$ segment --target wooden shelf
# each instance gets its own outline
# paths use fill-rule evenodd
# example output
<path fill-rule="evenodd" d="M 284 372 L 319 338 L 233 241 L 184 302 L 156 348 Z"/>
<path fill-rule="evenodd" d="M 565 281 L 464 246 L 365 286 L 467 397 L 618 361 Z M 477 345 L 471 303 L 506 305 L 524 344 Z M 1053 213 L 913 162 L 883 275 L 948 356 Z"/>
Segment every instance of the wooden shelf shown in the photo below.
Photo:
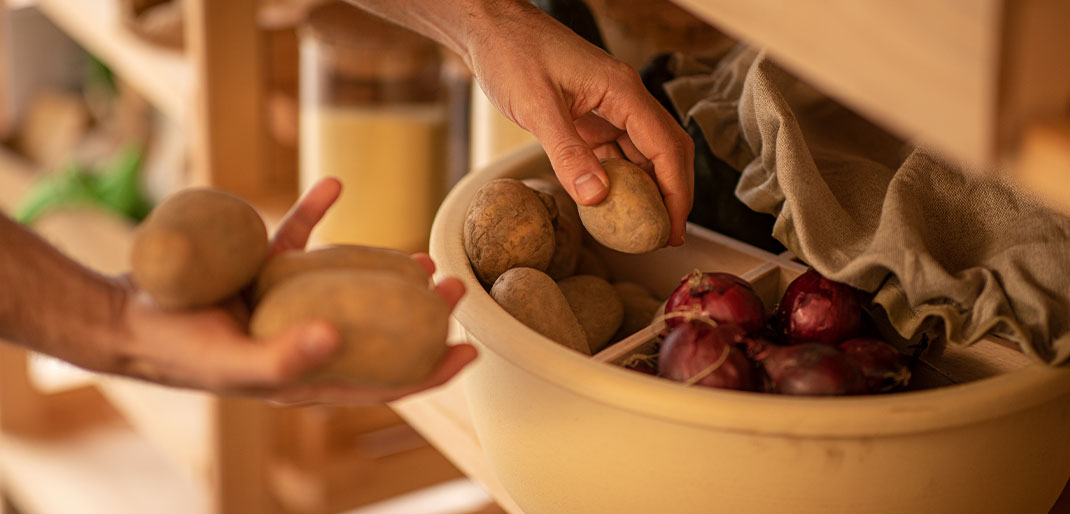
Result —
<path fill-rule="evenodd" d="M 6 435 L 0 441 L 0 470 L 6 490 L 24 511 L 39 514 L 123 514 L 130 513 L 189 514 L 208 512 L 208 503 L 204 488 L 196 484 L 160 455 L 154 447 L 129 428 L 107 426 L 66 439 L 38 441 Z"/>
<path fill-rule="evenodd" d="M 33 0 L 37 7 L 69 36 L 103 61 L 162 111 L 178 122 L 187 122 L 192 105 L 194 78 L 193 69 L 182 54 L 149 43 L 127 30 L 122 24 L 117 0 Z M 23 4 L 32 3 L 24 0 Z"/>
<path fill-rule="evenodd" d="M 96 375 L 94 383 L 114 407 L 122 413 L 124 418 L 143 438 L 154 446 L 175 465 L 179 467 L 203 487 L 207 485 L 203 480 L 211 475 L 211 436 L 213 404 L 214 398 L 206 393 L 170 388 L 125 378 Z"/>
<path fill-rule="evenodd" d="M 990 166 L 1004 163 L 1016 154 L 1029 127 L 1050 117 L 1065 117 L 1070 93 L 1070 34 L 1061 27 L 1070 16 L 1070 4 L 1063 2 L 992 0 L 945 2 L 914 0 L 895 2 L 858 2 L 851 0 L 823 1 L 819 7 L 807 2 L 708 0 L 673 0 L 730 35 L 767 50 L 780 64 L 863 114 L 902 135 L 968 164 Z M 1070 170 L 1059 170 L 1064 184 Z"/>

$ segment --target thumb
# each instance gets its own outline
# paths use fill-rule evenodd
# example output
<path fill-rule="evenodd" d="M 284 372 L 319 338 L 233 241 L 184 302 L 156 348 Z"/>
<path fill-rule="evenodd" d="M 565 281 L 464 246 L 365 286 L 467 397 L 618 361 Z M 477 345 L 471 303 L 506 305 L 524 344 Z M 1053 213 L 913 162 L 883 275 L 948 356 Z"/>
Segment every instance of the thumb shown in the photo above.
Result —
<path fill-rule="evenodd" d="M 320 321 L 297 323 L 277 335 L 252 346 L 253 351 L 245 353 L 241 363 L 235 362 L 230 377 L 235 385 L 247 387 L 277 387 L 292 381 L 304 374 L 324 364 L 332 358 L 341 345 L 341 335 L 335 327 L 328 323 Z"/>
<path fill-rule="evenodd" d="M 547 154 L 555 173 L 562 185 L 573 199 L 581 205 L 595 205 L 605 198 L 608 191 L 608 178 L 593 151 L 579 135 L 567 109 L 560 102 L 556 110 L 548 109 L 540 110 L 533 120 L 533 125 L 527 128 L 540 142 Z"/>

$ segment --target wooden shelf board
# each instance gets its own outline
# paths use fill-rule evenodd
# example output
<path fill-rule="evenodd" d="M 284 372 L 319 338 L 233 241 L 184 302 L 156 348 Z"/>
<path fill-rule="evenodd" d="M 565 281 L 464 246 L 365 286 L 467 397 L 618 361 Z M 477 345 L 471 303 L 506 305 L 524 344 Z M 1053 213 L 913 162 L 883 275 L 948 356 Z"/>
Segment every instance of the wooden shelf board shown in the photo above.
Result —
<path fill-rule="evenodd" d="M 111 67 L 115 72 L 147 98 L 162 111 L 177 121 L 185 122 L 191 107 L 194 82 L 193 69 L 181 53 L 156 46 L 140 38 L 122 26 L 117 0 L 34 0 L 37 7 L 68 35 Z"/>
<path fill-rule="evenodd" d="M 175 464 L 197 480 L 203 480 L 210 476 L 211 466 L 211 434 L 214 397 L 206 393 L 171 388 L 125 378 L 96 375 L 95 384 L 131 426 Z"/>
<path fill-rule="evenodd" d="M 674 0 L 678 5 L 698 15 L 728 34 L 765 50 L 782 65 L 863 114 L 909 138 L 918 137 L 962 160 L 991 162 L 996 139 L 996 99 L 1001 33 L 1000 18 L 1003 0 L 932 2 L 924 0 L 866 3 L 844 0 L 823 3 L 818 7 L 807 2 L 707 0 Z"/>
<path fill-rule="evenodd" d="M 72 437 L 59 440 L 36 441 L 7 435 L 0 439 L 0 471 L 5 491 L 25 514 L 123 514 L 128 513 L 191 514 L 208 512 L 208 503 L 205 490 L 166 461 L 153 446 L 126 427 L 101 427 Z"/>

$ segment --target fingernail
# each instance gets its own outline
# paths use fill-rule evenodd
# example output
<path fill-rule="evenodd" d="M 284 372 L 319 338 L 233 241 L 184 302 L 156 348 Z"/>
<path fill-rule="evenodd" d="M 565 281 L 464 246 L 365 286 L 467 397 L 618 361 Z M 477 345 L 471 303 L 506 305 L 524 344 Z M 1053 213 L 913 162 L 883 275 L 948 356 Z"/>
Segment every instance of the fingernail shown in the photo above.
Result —
<path fill-rule="evenodd" d="M 304 335 L 301 343 L 303 352 L 308 356 L 312 358 L 317 359 L 325 357 L 332 353 L 336 345 L 335 341 L 330 332 L 323 327 L 316 326 L 309 329 Z"/>
<path fill-rule="evenodd" d="M 606 189 L 607 185 L 600 176 L 594 173 L 589 173 L 580 177 L 574 183 L 574 187 L 582 202 L 588 201 L 600 195 Z"/>

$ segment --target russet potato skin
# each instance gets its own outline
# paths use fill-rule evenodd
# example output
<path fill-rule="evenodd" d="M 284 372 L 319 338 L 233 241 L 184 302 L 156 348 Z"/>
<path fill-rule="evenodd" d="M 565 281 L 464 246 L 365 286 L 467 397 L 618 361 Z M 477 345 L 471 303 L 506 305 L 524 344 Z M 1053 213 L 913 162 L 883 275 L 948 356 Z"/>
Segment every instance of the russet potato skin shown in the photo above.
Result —
<path fill-rule="evenodd" d="M 250 326 L 252 336 L 269 339 L 297 323 L 315 320 L 323 320 L 334 324 L 342 334 L 343 346 L 327 366 L 308 376 L 306 380 L 369 387 L 396 387 L 414 384 L 427 377 L 445 354 L 449 309 L 445 302 L 426 285 L 420 285 L 392 273 L 347 269 L 330 269 L 305 272 L 281 283 L 270 290 L 254 311 Z"/>
<path fill-rule="evenodd" d="M 463 232 L 465 250 L 478 278 L 485 284 L 493 284 L 501 274 L 512 268 L 527 267 L 542 271 L 546 270 L 553 256 L 555 245 L 553 220 L 547 206 L 536 192 L 519 181 L 511 179 L 498 179 L 482 185 L 468 206 Z"/>
<path fill-rule="evenodd" d="M 615 282 L 613 286 L 621 300 L 623 311 L 623 319 L 620 327 L 614 337 L 615 340 L 622 339 L 635 333 L 649 325 L 652 319 L 656 317 L 662 308 L 662 302 L 655 297 L 644 286 L 630 282 Z"/>
<path fill-rule="evenodd" d="M 560 288 L 548 275 L 532 268 L 512 268 L 498 277 L 492 287 L 490 293 L 494 300 L 510 314 L 524 324 L 550 339 L 589 356 L 591 352 L 585 333 Z"/>
<path fill-rule="evenodd" d="M 670 233 L 670 221 L 664 202 L 656 183 L 644 170 L 624 159 L 614 158 L 600 161 L 609 178 L 609 190 L 606 197 L 594 206 L 578 206 L 579 215 L 584 226 L 594 239 L 606 247 L 625 253 L 638 254 L 652 251 L 667 245 Z"/>
<path fill-rule="evenodd" d="M 559 280 L 575 274 L 584 235 L 582 226 L 575 203 L 558 183 L 546 178 L 529 178 L 522 181 L 525 185 L 540 193 L 551 196 L 555 206 L 553 210 L 557 215 L 552 217 L 554 226 L 555 248 L 550 262 L 545 271 L 552 279 Z"/>
<path fill-rule="evenodd" d="M 558 285 L 585 333 L 592 353 L 596 353 L 605 347 L 620 327 L 623 315 L 622 303 L 615 289 L 604 279 L 591 275 L 578 275 L 558 281 Z"/>
<path fill-rule="evenodd" d="M 418 285 L 428 286 L 430 278 L 423 267 L 415 261 L 405 252 L 395 249 L 356 245 L 334 245 L 307 251 L 299 250 L 290 250 L 270 258 L 259 273 L 254 290 L 254 299 L 258 301 L 262 298 L 274 287 L 286 280 L 303 273 L 316 270 L 337 269 L 378 270 L 395 274 Z"/>
<path fill-rule="evenodd" d="M 221 190 L 211 189 L 190 189 L 171 195 L 155 208 L 135 232 L 131 260 L 133 280 L 139 288 L 147 292 L 160 307 L 171 309 L 197 308 L 215 304 L 237 293 L 256 276 L 268 253 L 268 240 L 266 227 L 256 210 L 241 198 Z"/>

